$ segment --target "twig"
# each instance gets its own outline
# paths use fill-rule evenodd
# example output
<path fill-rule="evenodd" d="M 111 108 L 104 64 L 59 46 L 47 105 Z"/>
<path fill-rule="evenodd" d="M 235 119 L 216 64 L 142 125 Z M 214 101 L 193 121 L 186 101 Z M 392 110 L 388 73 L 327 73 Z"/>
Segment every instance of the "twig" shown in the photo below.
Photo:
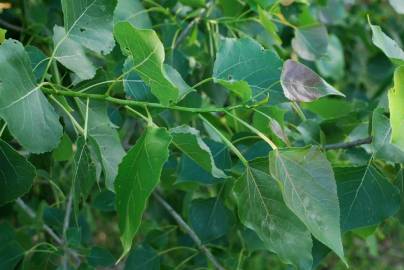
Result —
<path fill-rule="evenodd" d="M 218 261 L 206 246 L 202 244 L 202 242 L 200 239 L 196 234 L 182 218 L 171 206 L 168 202 L 163 199 L 158 193 L 154 192 L 153 195 L 156 200 L 163 206 L 182 228 L 191 238 L 195 243 L 200 250 L 204 253 L 209 261 L 213 264 L 215 268 L 221 270 L 225 270 L 225 269 Z"/>
<path fill-rule="evenodd" d="M 16 201 L 17 205 L 32 219 L 36 219 L 37 216 L 35 212 L 20 198 L 19 197 Z M 47 224 L 43 224 L 42 228 L 43 226 L 44 231 L 48 233 L 55 241 L 57 243 L 62 246 L 64 243 L 63 239 L 58 236 Z M 68 248 L 67 252 L 69 252 L 71 256 L 75 259 L 77 264 L 80 264 L 80 259 L 78 254 L 74 251 Z"/>
<path fill-rule="evenodd" d="M 360 139 L 355 141 L 340 143 L 324 145 L 324 149 L 328 150 L 335 149 L 342 149 L 349 148 L 365 144 L 370 144 L 372 141 L 372 137 L 367 137 L 369 138 Z"/>
<path fill-rule="evenodd" d="M 23 28 L 19 26 L 14 25 L 2 19 L 0 19 L 0 25 L 1 25 L 11 30 L 13 30 L 17 32 L 23 32 Z"/>
<path fill-rule="evenodd" d="M 64 219 L 62 234 L 63 236 L 63 243 L 66 251 L 68 250 L 66 237 L 67 231 L 69 227 L 70 220 L 72 208 L 73 192 L 70 192 L 66 206 L 66 211 Z M 68 258 L 66 253 L 63 257 L 63 266 L 65 270 L 69 267 L 67 267 Z"/>

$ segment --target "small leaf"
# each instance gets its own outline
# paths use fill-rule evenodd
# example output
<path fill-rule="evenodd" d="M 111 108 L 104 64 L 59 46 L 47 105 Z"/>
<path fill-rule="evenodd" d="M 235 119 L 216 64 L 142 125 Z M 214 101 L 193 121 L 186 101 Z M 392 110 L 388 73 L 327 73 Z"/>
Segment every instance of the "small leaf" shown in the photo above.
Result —
<path fill-rule="evenodd" d="M 12 201 L 23 195 L 29 191 L 32 186 L 33 180 L 36 174 L 35 167 L 22 156 L 17 153 L 12 147 L 2 140 L 0 138 L 0 206 L 4 204 Z"/>
<path fill-rule="evenodd" d="M 383 113 L 383 108 L 379 108 L 374 111 L 372 119 L 372 138 L 373 136 L 372 145 L 372 150 L 374 154 L 374 157 L 380 159 L 397 163 L 404 163 L 404 151 L 396 145 L 391 143 L 391 136 L 392 130 L 390 125 L 389 120 Z"/>
<path fill-rule="evenodd" d="M 212 198 L 208 199 L 197 199 L 192 201 L 189 211 L 189 216 L 190 224 L 196 233 L 200 238 L 204 242 L 209 242 L 219 238 L 228 233 L 233 222 L 233 218 L 232 214 L 229 209 L 226 208 L 220 198 Z"/>
<path fill-rule="evenodd" d="M 179 98 L 179 89 L 171 82 L 164 69 L 163 64 L 165 57 L 164 48 L 156 33 L 152 30 L 146 29 L 137 29 L 127 22 L 120 22 L 116 24 L 114 31 L 116 38 L 121 47 L 123 54 L 131 57 L 133 61 L 133 65 L 132 69 L 137 72 L 144 82 L 150 87 L 153 94 L 159 99 L 162 104 L 167 105 L 171 102 L 177 102 Z"/>
<path fill-rule="evenodd" d="M 389 106 L 390 114 L 390 123 L 392 131 L 391 134 L 391 143 L 397 145 L 403 152 L 404 150 L 404 90 L 404 66 L 400 66 L 395 70 L 394 77 L 394 88 L 390 89 L 388 93 Z"/>
<path fill-rule="evenodd" d="M 142 101 L 156 102 L 157 101 L 151 92 L 150 87 L 147 86 L 137 73 L 133 69 L 134 64 L 133 63 L 132 57 L 128 57 L 125 61 L 123 69 L 124 77 L 123 83 L 124 87 L 124 91 L 129 98 L 137 100 Z"/>
<path fill-rule="evenodd" d="M 238 212 L 241 222 L 247 227 L 254 230 L 270 251 L 274 252 L 286 263 L 295 265 L 299 269 L 311 269 L 312 261 L 311 251 L 312 249 L 312 241 L 310 233 L 305 226 L 286 206 L 282 198 L 281 191 L 275 180 L 269 175 L 260 170 L 253 168 L 247 168 L 243 174 L 237 181 L 233 190 L 237 200 Z"/>
<path fill-rule="evenodd" d="M 77 216 L 79 212 L 79 204 L 81 199 L 86 200 L 90 192 L 92 187 L 96 181 L 96 172 L 95 163 L 93 162 L 89 147 L 86 140 L 82 137 L 79 137 L 77 141 L 77 149 L 74 157 L 73 166 L 73 180 L 72 184 L 73 204 L 74 213 L 77 221 Z"/>
<path fill-rule="evenodd" d="M 39 86 L 35 84 L 35 79 L 31 69 L 31 65 L 29 57 L 20 42 L 14 40 L 8 39 L 0 46 L 0 117 L 6 121 L 10 132 L 24 148 L 33 153 L 41 153 L 50 151 L 58 145 L 63 133 L 61 124 L 59 122 L 59 117 L 41 91 Z"/>
<path fill-rule="evenodd" d="M 313 101 L 325 96 L 332 95 L 342 96 L 345 97 L 345 95 L 340 92 L 333 87 L 324 80 L 317 74 L 309 68 L 302 64 L 293 60 L 287 60 L 284 64 L 281 77 L 281 84 L 285 95 L 289 100 L 296 101 L 308 102 Z"/>
<path fill-rule="evenodd" d="M 0 223 L 0 243 L 1 241 L 0 250 L 0 269 L 8 270 L 15 269 L 20 261 L 24 256 L 25 251 L 24 250 L 17 240 L 17 239 L 12 227 L 6 223 Z"/>
<path fill-rule="evenodd" d="M 90 253 L 87 258 L 87 260 L 90 265 L 94 267 L 109 267 L 114 265 L 115 261 L 115 259 L 109 251 L 103 248 L 97 247 L 93 247 L 90 252 Z"/>
<path fill-rule="evenodd" d="M 213 71 L 213 77 L 216 82 L 221 84 L 225 87 L 234 92 L 244 100 L 263 100 L 268 94 L 271 103 L 275 104 L 285 101 L 284 97 L 278 84 L 282 62 L 278 56 L 271 50 L 266 50 L 258 43 L 252 39 L 248 38 L 235 39 L 229 38 L 225 38 L 221 43 L 220 49 L 217 53 Z"/>
<path fill-rule="evenodd" d="M 37 82 L 39 82 L 41 79 L 44 73 L 49 60 L 45 54 L 39 49 L 36 47 L 29 45 L 25 47 L 25 49 L 29 56 L 31 63 L 32 70 L 35 76 Z"/>
<path fill-rule="evenodd" d="M 345 261 L 341 239 L 340 222 L 340 212 L 337 194 L 337 189 L 332 169 L 328 161 L 322 152 L 316 147 L 306 147 L 304 148 L 289 148 L 270 152 L 269 157 L 270 173 L 281 185 L 282 194 L 286 204 L 300 219 L 307 227 L 316 238 L 329 247 L 343 260 Z"/>
<path fill-rule="evenodd" d="M 152 29 L 152 24 L 148 14 L 145 10 L 140 0 L 118 0 L 118 2 L 114 12 L 114 24 L 124 21 L 130 22 L 134 26 L 138 28 L 145 29 Z"/>
<path fill-rule="evenodd" d="M 403 65 L 404 63 L 404 52 L 395 41 L 388 36 L 382 31 L 381 27 L 376 25 L 372 25 L 370 22 L 369 24 L 372 31 L 372 40 L 373 44 L 383 51 L 383 52 L 394 64 L 399 65 Z"/>
<path fill-rule="evenodd" d="M 335 169 L 341 210 L 341 226 L 343 231 L 380 224 L 385 219 L 395 214 L 398 210 L 400 206 L 400 195 L 398 189 L 393 186 L 373 165 L 369 164 L 368 166 L 362 167 L 343 167 Z"/>
<path fill-rule="evenodd" d="M 60 43 L 59 47 L 56 50 L 55 55 L 55 59 L 67 68 L 73 72 L 78 78 L 72 81 L 75 84 L 82 81 L 91 79 L 95 76 L 96 72 L 96 68 L 86 55 L 85 50 L 79 43 L 70 38 L 66 37 L 66 31 L 61 27 L 55 25 L 54 29 L 53 41 L 55 45 Z"/>
<path fill-rule="evenodd" d="M 0 28 L 0 44 L 1 44 L 5 41 L 5 37 L 7 30 Z"/>
<path fill-rule="evenodd" d="M 295 29 L 295 37 L 292 41 L 292 47 L 297 53 L 300 57 L 306 60 L 313 61 L 325 55 L 327 51 L 328 41 L 328 36 L 326 27 L 322 25 L 315 25 L 313 26 L 308 26 L 300 27 Z"/>
<path fill-rule="evenodd" d="M 115 6 L 115 1 L 107 0 L 63 0 L 61 1 L 64 18 L 64 26 L 66 34 L 64 36 L 61 40 L 70 39 L 97 53 L 107 54 L 112 51 L 115 44 L 112 32 L 113 28 L 113 13 Z"/>
<path fill-rule="evenodd" d="M 119 218 L 119 226 L 121 233 L 121 239 L 124 249 L 123 256 L 129 252 L 132 245 L 132 241 L 138 229 L 149 197 L 159 182 L 162 169 L 164 164 L 168 158 L 168 147 L 172 139 L 166 129 L 160 128 L 148 127 L 123 159 L 119 167 L 118 175 L 115 182 L 116 198 L 116 205 Z"/>
<path fill-rule="evenodd" d="M 124 270 L 160 270 L 160 259 L 158 254 L 154 249 L 147 245 L 139 245 L 136 249 L 132 250 L 127 260 L 126 261 Z"/>
<path fill-rule="evenodd" d="M 227 178 L 226 174 L 221 170 L 216 167 L 212 154 L 209 148 L 201 138 L 199 131 L 191 127 L 187 126 L 180 126 L 170 130 L 172 137 L 172 143 L 179 149 L 200 166 L 204 169 L 212 174 L 216 178 Z"/>
<path fill-rule="evenodd" d="M 344 74 L 344 68 L 345 64 L 343 47 L 340 41 L 337 36 L 331 34 L 328 47 L 326 55 L 317 60 L 316 61 L 316 66 L 322 76 L 328 77 L 337 80 L 341 79 Z"/>

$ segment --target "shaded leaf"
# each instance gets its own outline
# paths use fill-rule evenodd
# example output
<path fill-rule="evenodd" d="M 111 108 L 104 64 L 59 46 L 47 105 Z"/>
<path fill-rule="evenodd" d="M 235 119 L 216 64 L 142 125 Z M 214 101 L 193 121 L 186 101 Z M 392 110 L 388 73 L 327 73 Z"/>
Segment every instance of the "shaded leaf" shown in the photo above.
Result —
<path fill-rule="evenodd" d="M 283 90 L 284 94 L 289 100 L 296 101 L 308 102 L 316 100 L 322 97 L 330 95 L 346 96 L 340 92 L 333 87 L 324 80 L 317 74 L 309 68 L 302 64 L 293 60 L 287 60 L 284 64 L 281 76 L 281 83 Z"/>
<path fill-rule="evenodd" d="M 171 82 L 163 67 L 163 63 L 165 58 L 164 48 L 156 33 L 152 30 L 146 29 L 137 29 L 127 22 L 120 22 L 115 25 L 114 32 L 117 40 L 121 47 L 122 52 L 126 55 L 131 57 L 133 62 L 133 66 L 131 69 L 137 72 L 144 82 L 150 87 L 153 94 L 159 99 L 161 103 L 167 105 L 172 102 L 177 102 L 180 96 L 179 90 L 173 82 Z"/>
<path fill-rule="evenodd" d="M 119 167 L 118 175 L 115 182 L 116 198 L 116 205 L 119 218 L 119 226 L 121 233 L 121 240 L 124 248 L 123 255 L 128 253 L 132 245 L 132 241 L 138 229 L 149 197 L 159 182 L 162 169 L 164 164 L 168 158 L 168 147 L 172 139 L 166 129 L 162 128 L 148 127 L 123 159 Z"/>
<path fill-rule="evenodd" d="M 300 27 L 295 29 L 295 36 L 292 41 L 292 46 L 294 50 L 300 57 L 306 60 L 313 61 L 325 55 L 327 51 L 328 41 L 328 36 L 326 27 L 322 25 L 312 25 L 308 26 Z"/>
<path fill-rule="evenodd" d="M 286 263 L 295 265 L 299 269 L 310 269 L 312 264 L 312 258 L 311 253 L 312 245 L 312 241 L 310 233 L 305 226 L 287 207 L 283 201 L 281 192 L 275 180 L 269 175 L 260 170 L 253 168 L 247 168 L 243 174 L 237 181 L 233 190 L 237 199 L 238 209 L 238 213 L 242 223 L 247 227 L 255 231 L 268 249 L 274 252 Z"/>
<path fill-rule="evenodd" d="M 87 258 L 87 260 L 90 265 L 94 267 L 106 267 L 113 266 L 115 262 L 115 259 L 110 252 L 106 249 L 98 247 L 93 247 L 90 252 L 90 253 Z"/>
<path fill-rule="evenodd" d="M 385 219 L 393 215 L 398 211 L 400 204 L 399 190 L 393 186 L 370 162 L 368 166 L 360 167 L 347 167 L 335 168 L 335 174 L 337 182 L 341 213 L 341 230 L 346 231 L 362 227 L 366 227 L 379 224 Z"/>
<path fill-rule="evenodd" d="M 147 245 L 139 245 L 136 249 L 132 250 L 127 260 L 126 261 L 124 270 L 160 270 L 160 259 L 158 254 L 154 249 Z"/>
<path fill-rule="evenodd" d="M 271 103 L 278 103 L 285 100 L 280 88 L 278 84 L 282 62 L 278 56 L 271 50 L 266 50 L 258 43 L 252 39 L 248 38 L 235 39 L 229 38 L 225 38 L 222 42 L 216 57 L 213 69 L 213 76 L 214 80 L 230 90 L 233 91 L 244 100 L 252 99 L 253 100 L 263 100 L 268 94 Z"/>
<path fill-rule="evenodd" d="M 372 138 L 373 136 L 372 145 L 372 150 L 374 154 L 374 157 L 380 159 L 397 163 L 404 163 L 404 152 L 399 147 L 395 145 L 390 143 L 392 130 L 390 125 L 389 120 L 383 113 L 383 108 L 378 108 L 373 112 L 372 123 Z"/>
<path fill-rule="evenodd" d="M 388 93 L 389 106 L 390 114 L 391 136 L 391 143 L 396 145 L 404 152 L 404 92 L 404 67 L 400 66 L 395 70 L 394 77 L 394 88 L 390 89 Z"/>
<path fill-rule="evenodd" d="M 200 136 L 200 132 L 196 129 L 185 125 L 174 128 L 169 131 L 172 136 L 172 142 L 173 144 L 201 167 L 205 170 L 211 173 L 213 177 L 218 178 L 225 178 L 227 177 L 225 173 L 217 167 L 214 160 L 210 149 L 205 143 Z"/>
<path fill-rule="evenodd" d="M 314 236 L 329 247 L 344 261 L 344 254 L 341 240 L 340 221 L 340 212 L 337 194 L 337 189 L 332 169 L 328 161 L 322 152 L 318 148 L 314 147 L 296 148 L 289 148 L 270 152 L 269 159 L 270 173 L 281 185 L 281 190 L 286 204 L 303 222 Z"/>
<path fill-rule="evenodd" d="M 10 202 L 20 197 L 29 191 L 32 185 L 34 177 L 36 176 L 35 167 L 22 156 L 17 153 L 13 148 L 4 141 L 0 139 L 0 205 Z"/>
<path fill-rule="evenodd" d="M 328 45 L 326 54 L 322 57 L 316 61 L 316 66 L 322 76 L 328 77 L 337 80 L 341 79 L 344 74 L 344 68 L 345 64 L 343 48 L 341 43 L 337 36 L 333 35 L 330 35 L 329 43 Z"/>
<path fill-rule="evenodd" d="M 136 100 L 153 102 L 157 101 L 151 92 L 150 87 L 146 85 L 137 73 L 132 69 L 134 65 L 133 62 L 132 57 L 129 56 L 125 61 L 123 69 L 124 77 L 123 83 L 125 92 L 128 97 Z"/>
<path fill-rule="evenodd" d="M 212 198 L 208 199 L 197 199 L 192 201 L 190 207 L 189 212 L 189 216 L 190 224 L 195 232 L 200 238 L 204 242 L 209 242 L 218 238 L 228 233 L 233 222 L 233 217 L 231 212 L 224 205 L 220 198 Z"/>
<path fill-rule="evenodd" d="M 21 245 L 17 241 L 16 236 L 11 226 L 6 223 L 0 223 L 0 243 L 1 241 L 0 250 L 0 269 L 9 270 L 15 269 L 20 260 L 24 257 L 25 252 Z"/>
<path fill-rule="evenodd" d="M 19 41 L 8 39 L 0 47 L 0 117 L 6 121 L 10 132 L 24 148 L 31 152 L 36 153 L 48 152 L 55 148 L 58 144 L 62 135 L 62 127 L 59 121 L 59 117 L 55 112 L 53 108 L 40 90 L 40 86 L 36 85 L 34 76 L 31 70 L 31 64 L 28 55 Z"/>
<path fill-rule="evenodd" d="M 37 82 L 41 79 L 44 73 L 49 60 L 46 56 L 41 50 L 36 47 L 30 45 L 25 47 L 25 49 L 29 56 L 31 63 L 32 70 L 36 79 Z"/>

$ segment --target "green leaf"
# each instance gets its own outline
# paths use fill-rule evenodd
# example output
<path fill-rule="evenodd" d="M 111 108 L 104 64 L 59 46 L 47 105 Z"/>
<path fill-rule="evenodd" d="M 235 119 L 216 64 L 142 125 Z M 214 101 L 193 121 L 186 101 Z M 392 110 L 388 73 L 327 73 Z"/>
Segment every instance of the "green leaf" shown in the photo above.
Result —
<path fill-rule="evenodd" d="M 106 183 L 107 189 L 113 190 L 114 186 L 114 181 L 118 171 L 118 166 L 125 154 L 124 150 L 117 132 L 113 127 L 109 119 L 107 112 L 107 107 L 105 103 L 93 101 L 90 104 L 88 114 L 88 136 L 95 140 L 91 140 L 88 142 L 96 147 L 94 148 L 99 160 L 101 161 Z M 78 101 L 79 107 L 83 115 L 85 115 L 86 107 L 83 101 Z"/>
<path fill-rule="evenodd" d="M 322 25 L 311 25 L 300 27 L 295 29 L 295 36 L 292 41 L 292 46 L 294 51 L 302 58 L 306 60 L 313 61 L 323 56 L 327 53 L 328 40 L 328 36 L 326 27 Z"/>
<path fill-rule="evenodd" d="M 119 171 L 115 182 L 116 198 L 116 205 L 119 218 L 119 226 L 121 233 L 121 239 L 124 249 L 123 256 L 128 253 L 132 245 L 132 241 L 140 225 L 143 213 L 146 207 L 147 200 L 159 182 L 162 169 L 164 164 L 167 160 L 169 154 L 168 147 L 172 139 L 166 129 L 162 128 L 148 127 L 143 134 L 137 141 L 124 158 L 119 166 Z"/>
<path fill-rule="evenodd" d="M 115 7 L 115 1 L 107 0 L 61 0 L 64 18 L 65 38 L 70 39 L 97 53 L 107 54 L 112 51 L 115 44 L 112 31 L 113 29 L 113 14 Z M 61 39 L 63 42 L 64 38 Z"/>
<path fill-rule="evenodd" d="M 39 82 L 41 79 L 44 73 L 49 60 L 45 54 L 42 51 L 36 47 L 28 45 L 28 46 L 24 47 L 29 56 L 31 63 L 32 70 L 35 76 L 37 82 Z"/>
<path fill-rule="evenodd" d="M 404 14 L 404 1 L 402 0 L 389 0 L 390 5 L 393 7 L 396 12 L 400 14 Z"/>
<path fill-rule="evenodd" d="M 338 37 L 334 35 L 330 35 L 329 43 L 327 49 L 326 55 L 316 60 L 316 66 L 322 76 L 328 77 L 337 80 L 341 79 L 344 74 L 344 68 L 345 64 L 343 47 Z"/>
<path fill-rule="evenodd" d="M 178 1 L 185 5 L 196 8 L 199 7 L 203 7 L 205 4 L 206 0 L 180 0 Z"/>
<path fill-rule="evenodd" d="M 24 148 L 33 153 L 41 153 L 50 151 L 57 146 L 62 136 L 62 127 L 59 121 L 59 117 L 40 90 L 40 86 L 36 85 L 29 58 L 22 45 L 18 41 L 7 39 L 0 47 L 0 117 L 6 121 L 10 132 Z"/>
<path fill-rule="evenodd" d="M 325 96 L 332 95 L 342 96 L 345 97 L 345 95 L 340 92 L 333 87 L 324 80 L 317 74 L 309 68 L 302 64 L 293 60 L 288 60 L 284 63 L 281 78 L 281 84 L 285 95 L 289 100 L 296 101 L 308 102 L 313 101 Z"/>
<path fill-rule="evenodd" d="M 152 29 L 152 24 L 148 14 L 145 10 L 140 0 L 118 0 L 118 2 L 114 12 L 114 24 L 123 21 L 129 22 L 134 26 L 138 28 L 145 29 Z"/>
<path fill-rule="evenodd" d="M 0 44 L 1 44 L 5 41 L 5 37 L 7 30 L 0 28 Z"/>
<path fill-rule="evenodd" d="M 97 247 L 93 247 L 90 252 L 90 253 L 87 258 L 87 260 L 90 265 L 94 267 L 109 267 L 114 265 L 115 261 L 115 259 L 108 250 L 103 248 Z"/>
<path fill-rule="evenodd" d="M 391 136 L 392 130 L 390 125 L 389 120 L 383 113 L 383 108 L 379 108 L 374 111 L 372 119 L 372 138 L 373 136 L 372 145 L 372 150 L 374 154 L 374 157 L 380 159 L 397 163 L 404 163 L 404 152 L 396 145 L 391 143 Z"/>
<path fill-rule="evenodd" d="M 81 81 L 91 79 L 95 76 L 96 72 L 96 68 L 90 60 L 86 55 L 85 50 L 79 43 L 74 40 L 70 38 L 66 37 L 65 29 L 59 26 L 55 26 L 53 30 L 54 30 L 53 40 L 54 44 L 60 43 L 59 47 L 56 49 L 54 57 L 59 62 L 74 73 L 78 78 L 72 80 L 74 84 L 75 84 Z"/>
<path fill-rule="evenodd" d="M 2 140 L 0 138 L 0 205 L 10 202 L 20 197 L 29 191 L 32 185 L 34 178 L 36 174 L 35 167 L 23 157 L 16 152 L 12 147 Z"/>
<path fill-rule="evenodd" d="M 238 212 L 241 222 L 247 227 L 255 231 L 268 249 L 273 252 L 277 253 L 283 262 L 294 265 L 300 269 L 311 269 L 312 261 L 311 251 L 312 247 L 312 241 L 310 233 L 305 226 L 287 207 L 283 201 L 281 191 L 275 180 L 269 175 L 260 170 L 253 168 L 247 168 L 243 174 L 237 181 L 233 190 L 237 200 Z"/>
<path fill-rule="evenodd" d="M 170 134 L 172 135 L 172 143 L 196 163 L 205 170 L 211 173 L 213 177 L 218 178 L 225 178 L 227 177 L 225 173 L 217 167 L 214 160 L 210 149 L 205 143 L 200 136 L 200 132 L 196 129 L 188 126 L 183 125 L 170 130 Z"/>
<path fill-rule="evenodd" d="M 402 167 L 401 167 L 395 178 L 395 185 L 398 189 L 400 192 L 400 209 L 397 215 L 397 217 L 402 225 L 403 223 L 404 225 L 404 168 Z"/>
<path fill-rule="evenodd" d="M 70 159 L 73 155 L 72 142 L 68 135 L 65 133 L 62 138 L 59 145 L 58 146 L 52 153 L 52 157 L 57 161 L 65 161 L 70 160 Z"/>
<path fill-rule="evenodd" d="M 259 19 L 261 23 L 268 33 L 273 39 L 275 43 L 275 44 L 280 45 L 282 44 L 282 41 L 277 32 L 277 30 L 278 30 L 276 25 L 273 21 L 272 15 L 268 12 L 265 10 L 261 8 L 258 8 Z"/>
<path fill-rule="evenodd" d="M 151 92 L 150 88 L 148 87 L 140 77 L 132 68 L 134 66 L 132 58 L 129 57 L 125 60 L 123 69 L 124 77 L 123 83 L 125 92 L 128 97 L 136 100 L 143 101 L 155 102 L 157 101 Z"/>
<path fill-rule="evenodd" d="M 314 147 L 296 148 L 289 148 L 270 152 L 269 159 L 270 173 L 281 185 L 282 194 L 286 204 L 300 219 L 317 239 L 329 247 L 344 261 L 344 254 L 341 240 L 340 219 L 340 212 L 337 194 L 337 189 L 332 168 L 325 156 L 318 148 Z"/>
<path fill-rule="evenodd" d="M 398 210 L 400 206 L 400 195 L 398 189 L 393 186 L 374 166 L 370 164 L 363 167 L 347 167 L 335 168 L 335 174 L 337 182 L 341 211 L 341 229 L 345 231 L 379 224 L 385 219 L 395 214 Z"/>
<path fill-rule="evenodd" d="M 226 208 L 220 198 L 211 198 L 209 199 L 197 199 L 192 201 L 189 210 L 189 216 L 190 224 L 193 229 L 203 242 L 209 242 L 219 238 L 228 233 L 233 222 L 233 218 L 232 214 L 229 209 Z"/>
<path fill-rule="evenodd" d="M 390 114 L 390 123 L 392 131 L 391 134 L 391 143 L 397 145 L 403 152 L 404 150 L 404 90 L 404 66 L 400 66 L 395 70 L 394 77 L 394 88 L 390 89 L 388 93 L 389 106 Z"/>
<path fill-rule="evenodd" d="M 395 41 L 385 34 L 379 26 L 370 24 L 369 22 L 372 32 L 372 40 L 373 44 L 383 51 L 383 52 L 394 64 L 399 65 L 403 65 L 404 63 L 404 52 Z"/>
<path fill-rule="evenodd" d="M 153 94 L 159 99 L 162 104 L 167 105 L 172 102 L 178 102 L 180 95 L 179 90 L 175 84 L 170 80 L 163 67 L 163 63 L 165 58 L 164 48 L 156 33 L 152 30 L 146 29 L 137 29 L 127 22 L 120 22 L 115 25 L 114 32 L 117 40 L 121 47 L 122 52 L 126 55 L 131 57 L 133 61 L 133 66 L 131 69 L 135 70 L 146 84 L 150 87 Z"/>
<path fill-rule="evenodd" d="M 244 100 L 252 99 L 253 100 L 263 100 L 268 94 L 271 103 L 275 104 L 285 101 L 284 97 L 278 84 L 282 62 L 273 50 L 266 50 L 258 43 L 252 39 L 248 38 L 235 39 L 231 38 L 225 38 L 222 42 L 216 57 L 213 69 L 213 77 L 216 82 L 221 84 L 225 87 L 234 92 Z"/>
<path fill-rule="evenodd" d="M 84 137 L 79 137 L 76 144 L 77 148 L 74 158 L 73 163 L 73 175 L 72 188 L 74 212 L 77 222 L 77 216 L 79 212 L 79 204 L 81 199 L 86 200 L 90 192 L 92 187 L 96 181 L 96 170 L 94 161 L 92 160 L 92 156 L 87 142 Z"/>
<path fill-rule="evenodd" d="M 160 258 L 158 254 L 154 249 L 147 245 L 139 245 L 136 249 L 132 250 L 127 260 L 126 261 L 124 270 L 160 270 Z"/>
<path fill-rule="evenodd" d="M 6 223 L 0 223 L 0 243 L 1 241 L 0 250 L 0 269 L 9 270 L 15 269 L 20 260 L 24 257 L 25 251 L 17 241 L 16 236 L 11 226 Z"/>

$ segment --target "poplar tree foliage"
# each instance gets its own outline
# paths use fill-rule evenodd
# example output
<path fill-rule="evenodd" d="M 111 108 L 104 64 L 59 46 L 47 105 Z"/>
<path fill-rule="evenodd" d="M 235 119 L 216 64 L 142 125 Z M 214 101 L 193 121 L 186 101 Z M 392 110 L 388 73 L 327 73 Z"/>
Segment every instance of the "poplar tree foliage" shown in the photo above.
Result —
<path fill-rule="evenodd" d="M 94 269 L 117 266 L 126 269 L 268 269 L 268 261 L 276 260 L 280 269 L 316 270 L 327 256 L 333 256 L 348 267 L 352 259 L 344 250 L 344 242 L 357 235 L 370 235 L 388 219 L 404 219 L 404 64 L 403 1 L 358 3 L 354 1 L 202 0 L 38 0 L 13 2 L 10 9 L 1 10 L 0 49 L 0 269 Z"/>

